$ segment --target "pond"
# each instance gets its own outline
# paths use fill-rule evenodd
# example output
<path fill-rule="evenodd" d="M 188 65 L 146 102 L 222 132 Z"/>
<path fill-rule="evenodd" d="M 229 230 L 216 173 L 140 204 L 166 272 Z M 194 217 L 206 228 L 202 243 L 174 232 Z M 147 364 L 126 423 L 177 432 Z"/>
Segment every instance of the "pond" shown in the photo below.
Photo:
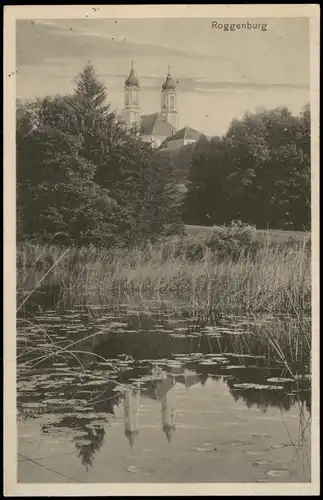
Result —
<path fill-rule="evenodd" d="M 17 401 L 18 411 L 18 481 L 22 483 L 154 483 L 311 482 L 311 415 L 310 347 L 303 341 L 305 326 L 296 319 L 265 315 L 251 316 L 219 316 L 185 308 L 185 304 L 153 302 L 141 300 L 115 304 L 93 304 L 60 302 L 56 307 L 46 306 L 46 293 L 38 296 L 36 310 L 25 310 L 17 321 L 18 357 L 17 367 L 18 383 Z"/>

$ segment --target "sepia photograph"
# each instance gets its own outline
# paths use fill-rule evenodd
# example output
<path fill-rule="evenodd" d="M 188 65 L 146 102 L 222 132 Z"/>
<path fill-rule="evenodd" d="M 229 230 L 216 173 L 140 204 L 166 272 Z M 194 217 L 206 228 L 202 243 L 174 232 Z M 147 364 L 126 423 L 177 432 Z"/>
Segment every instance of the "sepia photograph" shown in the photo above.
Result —
<path fill-rule="evenodd" d="M 73 493 L 78 483 L 100 484 L 111 493 L 110 485 L 147 488 L 148 494 L 175 493 L 177 485 L 195 486 L 201 495 L 214 485 L 228 485 L 232 494 L 244 483 L 255 494 L 268 491 L 266 487 L 294 488 L 294 493 L 310 492 L 318 473 L 318 453 L 313 448 L 313 427 L 317 431 L 319 401 L 313 399 L 314 376 L 318 374 L 318 343 L 316 289 L 313 280 L 313 265 L 318 264 L 318 244 L 313 235 L 318 229 L 318 205 L 314 205 L 313 184 L 318 187 L 318 156 L 313 151 L 313 138 L 318 145 L 318 78 L 311 76 L 320 59 L 313 57 L 313 20 L 319 20 L 319 10 L 303 10 L 303 15 L 267 13 L 258 6 L 229 6 L 227 15 L 224 7 L 204 6 L 199 15 L 199 6 L 178 6 L 179 16 L 174 6 L 114 6 L 24 7 L 10 21 L 11 55 L 5 70 L 6 116 L 11 115 L 10 159 L 5 166 L 8 190 L 5 205 L 8 214 L 10 185 L 14 190 L 11 215 L 5 221 L 13 238 L 4 237 L 15 269 L 4 278 L 7 287 L 12 280 L 10 328 L 5 327 L 6 363 L 13 367 L 9 398 L 14 398 L 4 426 L 15 426 L 11 460 L 17 485 L 36 495 L 69 484 Z"/>

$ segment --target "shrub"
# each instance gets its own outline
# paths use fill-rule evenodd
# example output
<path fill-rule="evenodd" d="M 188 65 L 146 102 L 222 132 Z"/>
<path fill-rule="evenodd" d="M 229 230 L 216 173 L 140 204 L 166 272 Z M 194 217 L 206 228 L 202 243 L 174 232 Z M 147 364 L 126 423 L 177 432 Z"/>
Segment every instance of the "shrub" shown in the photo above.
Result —
<path fill-rule="evenodd" d="M 232 221 L 229 225 L 221 226 L 214 226 L 211 236 L 205 240 L 205 244 L 218 259 L 225 259 L 229 257 L 234 260 L 236 260 L 243 254 L 245 254 L 252 249 L 253 243 L 253 236 L 255 231 L 255 227 L 239 221 Z"/>
<path fill-rule="evenodd" d="M 205 255 L 206 246 L 201 243 L 189 243 L 186 248 L 185 255 L 186 259 L 190 261 L 201 260 Z"/>

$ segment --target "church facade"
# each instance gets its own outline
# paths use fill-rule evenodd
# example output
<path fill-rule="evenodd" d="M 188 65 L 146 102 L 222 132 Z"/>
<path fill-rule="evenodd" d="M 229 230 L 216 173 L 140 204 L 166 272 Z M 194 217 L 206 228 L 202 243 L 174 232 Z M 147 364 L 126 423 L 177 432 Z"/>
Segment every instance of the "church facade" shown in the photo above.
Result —
<path fill-rule="evenodd" d="M 146 142 L 150 143 L 153 147 L 166 149 L 171 148 L 179 148 L 185 144 L 185 140 L 181 140 L 171 141 L 170 139 L 179 133 L 181 139 L 186 136 L 186 127 L 180 131 L 178 129 L 178 114 L 176 88 L 176 84 L 172 77 L 169 66 L 165 81 L 161 87 L 161 105 L 160 112 L 146 115 L 141 115 L 140 104 L 140 85 L 139 80 L 135 73 L 133 60 L 132 62 L 129 77 L 125 80 L 124 93 L 124 108 L 120 116 L 129 128 L 137 128 L 142 139 Z M 191 142 L 196 142 L 200 134 L 195 130 L 195 135 L 191 137 Z"/>

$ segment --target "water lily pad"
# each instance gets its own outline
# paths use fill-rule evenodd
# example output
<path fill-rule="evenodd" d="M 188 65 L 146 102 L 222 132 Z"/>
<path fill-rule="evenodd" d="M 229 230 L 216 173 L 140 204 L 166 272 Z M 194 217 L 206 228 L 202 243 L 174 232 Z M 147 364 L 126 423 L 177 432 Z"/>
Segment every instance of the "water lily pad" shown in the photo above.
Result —
<path fill-rule="evenodd" d="M 115 322 L 111 322 L 109 326 L 111 328 L 126 328 L 128 325 L 128 323 Z"/>
<path fill-rule="evenodd" d="M 182 362 L 178 361 L 169 361 L 171 362 L 167 362 L 166 365 L 168 367 L 181 368 L 182 366 Z"/>
<path fill-rule="evenodd" d="M 257 460 L 251 463 L 253 464 L 251 465 L 255 466 L 266 465 L 270 463 L 271 463 L 271 461 L 261 460 Z"/>
<path fill-rule="evenodd" d="M 27 408 L 33 408 L 37 409 L 43 408 L 47 405 L 43 402 L 31 402 L 27 403 L 26 401 L 23 406 Z"/>
<path fill-rule="evenodd" d="M 193 448 L 194 451 L 201 452 L 209 452 L 214 451 L 214 450 L 208 447 L 197 447 Z"/>
<path fill-rule="evenodd" d="M 137 473 L 141 473 L 145 474 L 153 472 L 153 470 L 149 468 L 134 466 L 130 466 L 125 470 L 127 471 L 135 474 Z"/>
<path fill-rule="evenodd" d="M 228 365 L 224 367 L 228 370 L 237 369 L 243 369 L 247 368 L 243 365 Z"/>
<path fill-rule="evenodd" d="M 77 437 L 73 439 L 75 440 L 75 441 L 78 446 L 86 446 L 91 445 L 92 441 L 89 439 L 82 439 Z"/>
<path fill-rule="evenodd" d="M 289 378 L 277 377 L 267 378 L 267 382 L 274 383 L 285 383 L 294 382 L 294 379 Z"/>
<path fill-rule="evenodd" d="M 265 385 L 253 383 L 240 383 L 236 384 L 233 384 L 233 388 L 250 389 L 262 390 L 281 389 L 279 390 L 283 389 L 283 386 L 277 386 Z"/>
<path fill-rule="evenodd" d="M 272 469 L 274 470 L 267 471 L 267 475 L 271 476 L 272 477 L 277 477 L 281 478 L 288 477 L 289 473 L 290 472 L 286 469 Z"/>
<path fill-rule="evenodd" d="M 133 389 L 134 388 L 130 385 L 126 386 L 128 387 L 122 386 L 118 386 L 118 385 L 113 388 L 112 389 L 113 392 L 117 392 L 122 393 L 128 392 L 128 391 Z"/>
<path fill-rule="evenodd" d="M 258 455 L 262 455 L 265 453 L 262 451 L 245 451 L 246 454 L 251 455 L 255 455 L 260 456 Z"/>
<path fill-rule="evenodd" d="M 49 405 L 55 404 L 56 405 L 64 405 L 65 403 L 65 401 L 61 399 L 49 399 L 45 400 L 45 403 Z"/>

